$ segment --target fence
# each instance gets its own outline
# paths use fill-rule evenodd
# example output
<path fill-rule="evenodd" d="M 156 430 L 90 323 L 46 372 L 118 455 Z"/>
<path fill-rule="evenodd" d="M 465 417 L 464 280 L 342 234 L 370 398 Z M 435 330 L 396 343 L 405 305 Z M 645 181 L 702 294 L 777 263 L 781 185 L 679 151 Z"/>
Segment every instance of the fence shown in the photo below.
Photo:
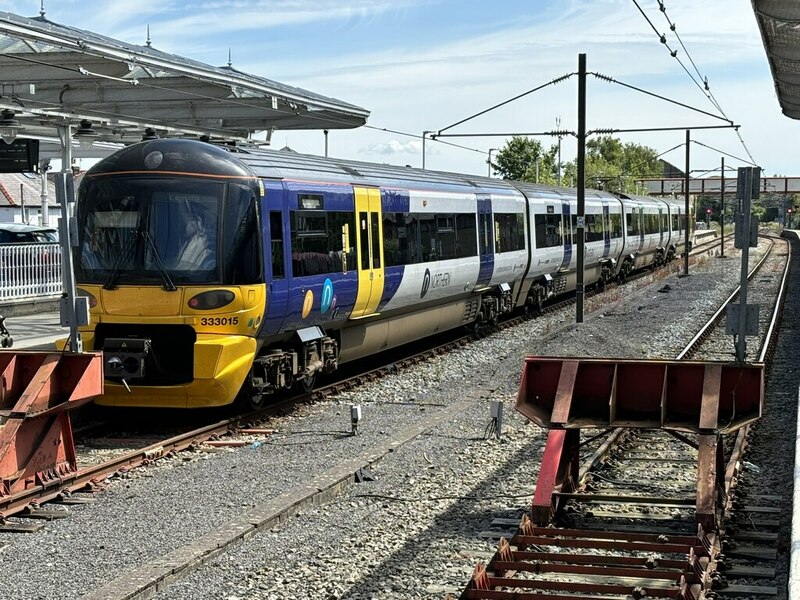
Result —
<path fill-rule="evenodd" d="M 61 271 L 61 250 L 58 243 L 32 243 L 28 244 L 14 244 L 0 245 L 0 302 L 13 300 L 60 296 L 63 290 Z"/>

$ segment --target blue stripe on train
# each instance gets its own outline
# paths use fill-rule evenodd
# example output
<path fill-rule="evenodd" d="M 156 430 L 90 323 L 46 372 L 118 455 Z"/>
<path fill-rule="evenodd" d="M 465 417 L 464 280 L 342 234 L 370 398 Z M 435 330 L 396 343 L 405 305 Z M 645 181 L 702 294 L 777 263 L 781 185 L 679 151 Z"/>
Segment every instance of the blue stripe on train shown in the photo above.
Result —
<path fill-rule="evenodd" d="M 480 286 L 490 284 L 494 269 L 494 226 L 492 216 L 492 211 L 491 198 L 477 198 L 478 216 L 478 226 L 479 238 L 478 242 L 480 257 L 480 269 L 476 285 Z"/>
<path fill-rule="evenodd" d="M 572 232 L 572 227 L 570 211 L 570 206 L 568 202 L 562 202 L 563 230 L 565 233 L 563 240 L 564 240 L 564 255 L 560 269 L 568 268 L 571 261 L 572 253 L 572 242 L 571 235 L 567 235 L 566 232 Z"/>
<path fill-rule="evenodd" d="M 410 213 L 410 196 L 408 191 L 403 190 L 381 189 L 381 206 L 384 213 L 391 212 Z M 403 265 L 386 267 L 384 264 L 384 287 L 382 297 L 377 310 L 380 311 L 393 298 L 399 287 L 402 281 L 405 268 Z"/>

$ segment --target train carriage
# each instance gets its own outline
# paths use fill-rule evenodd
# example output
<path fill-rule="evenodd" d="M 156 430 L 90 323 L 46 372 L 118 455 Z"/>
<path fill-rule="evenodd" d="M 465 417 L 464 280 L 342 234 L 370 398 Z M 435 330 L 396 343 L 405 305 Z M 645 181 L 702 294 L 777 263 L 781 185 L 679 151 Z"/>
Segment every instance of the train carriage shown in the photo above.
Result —
<path fill-rule="evenodd" d="M 545 298 L 574 289 L 576 277 L 575 235 L 577 202 L 574 191 L 491 179 L 253 149 L 225 148 L 190 140 L 153 140 L 128 147 L 95 165 L 83 179 L 78 200 L 79 247 L 76 251 L 76 275 L 81 293 L 90 297 L 93 323 L 82 331 L 86 347 L 105 350 L 106 393 L 99 403 L 129 406 L 199 407 L 228 404 L 237 397 L 256 407 L 275 391 L 297 385 L 310 389 L 318 375 L 331 372 L 343 363 L 463 325 L 494 320 L 520 306 L 540 305 Z M 629 215 L 671 215 L 669 205 L 648 199 L 621 200 L 607 193 L 589 191 L 586 198 L 587 284 L 608 281 L 624 252 L 643 240 L 622 228 L 623 207 L 636 205 Z M 670 244 L 672 232 L 659 232 L 658 245 Z"/>

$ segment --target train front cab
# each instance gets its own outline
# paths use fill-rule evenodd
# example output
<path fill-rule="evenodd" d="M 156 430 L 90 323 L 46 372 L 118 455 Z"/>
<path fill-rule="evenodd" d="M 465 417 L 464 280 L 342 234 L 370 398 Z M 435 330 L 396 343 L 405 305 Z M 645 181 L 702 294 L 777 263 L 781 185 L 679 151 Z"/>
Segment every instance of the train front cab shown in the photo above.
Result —
<path fill-rule="evenodd" d="M 102 163 L 87 175 L 81 187 L 76 216 L 80 225 L 75 260 L 79 294 L 90 297 L 91 325 L 81 331 L 85 349 L 105 350 L 105 392 L 97 404 L 138 407 L 203 407 L 232 403 L 249 371 L 256 352 L 256 335 L 261 327 L 267 299 L 258 206 L 263 190 L 257 178 L 217 148 L 201 146 L 208 160 L 188 165 L 214 166 L 215 172 L 176 173 L 169 161 L 175 156 L 181 159 L 181 141 L 169 140 L 158 146 L 136 145 L 117 153 L 116 171 L 105 172 Z M 146 172 L 136 168 L 156 153 L 163 160 Z"/>

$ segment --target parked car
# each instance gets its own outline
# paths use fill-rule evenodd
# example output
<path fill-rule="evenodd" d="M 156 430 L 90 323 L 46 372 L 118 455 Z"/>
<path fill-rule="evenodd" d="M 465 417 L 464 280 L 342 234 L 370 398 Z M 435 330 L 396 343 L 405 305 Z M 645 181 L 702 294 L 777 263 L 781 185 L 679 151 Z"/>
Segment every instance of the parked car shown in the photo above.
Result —
<path fill-rule="evenodd" d="M 0 223 L 0 244 L 31 243 L 49 243 L 58 241 L 57 229 L 52 228 L 14 223 Z"/>

